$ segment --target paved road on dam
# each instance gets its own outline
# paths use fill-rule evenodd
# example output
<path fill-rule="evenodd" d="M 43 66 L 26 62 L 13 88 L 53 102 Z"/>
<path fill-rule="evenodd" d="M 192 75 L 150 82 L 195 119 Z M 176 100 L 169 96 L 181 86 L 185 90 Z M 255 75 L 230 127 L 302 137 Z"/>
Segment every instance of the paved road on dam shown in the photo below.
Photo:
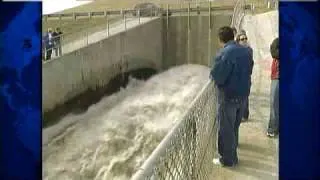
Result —
<path fill-rule="evenodd" d="M 87 112 L 80 115 L 68 114 L 57 124 L 43 130 L 43 179 L 50 180 L 64 180 L 68 179 L 95 180 L 125 180 L 129 179 L 157 145 L 172 126 L 180 120 L 187 106 L 193 99 L 208 80 L 209 68 L 199 65 L 184 65 L 175 67 L 156 75 L 145 81 L 136 80 L 131 78 L 127 87 L 112 95 L 104 98 L 96 104 L 91 105 Z M 278 179 L 278 139 L 269 139 L 266 135 L 267 124 L 269 119 L 270 71 L 271 58 L 269 52 L 269 45 L 278 34 L 278 12 L 275 11 L 254 16 L 249 15 L 244 18 L 242 26 L 247 32 L 250 43 L 254 51 L 255 66 L 253 71 L 252 86 L 250 98 L 250 114 L 249 121 L 240 126 L 239 157 L 239 166 L 232 168 L 223 168 L 212 166 L 213 170 L 212 179 L 221 180 L 274 180 Z M 98 35 L 92 36 L 92 42 L 97 41 Z M 131 28 L 137 24 L 136 20 L 132 20 Z M 125 28 L 120 26 L 112 32 Z M 147 18 L 144 22 L 151 21 Z M 105 31 L 99 35 L 106 33 Z"/>

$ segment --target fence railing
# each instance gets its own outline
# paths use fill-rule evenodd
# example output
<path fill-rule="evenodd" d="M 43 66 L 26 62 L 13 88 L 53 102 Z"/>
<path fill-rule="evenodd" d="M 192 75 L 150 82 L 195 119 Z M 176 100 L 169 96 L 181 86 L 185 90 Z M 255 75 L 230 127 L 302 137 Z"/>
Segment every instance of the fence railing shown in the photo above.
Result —
<path fill-rule="evenodd" d="M 56 20 L 71 19 L 75 20 L 80 19 L 89 18 L 87 19 L 94 18 L 104 18 L 111 15 L 119 15 L 134 14 L 138 12 L 138 10 L 132 9 L 124 9 L 120 10 L 114 10 L 102 11 L 84 12 L 64 13 L 56 14 L 52 14 L 44 15 L 43 18 L 44 21 Z M 203 7 L 196 7 L 205 3 L 203 2 L 196 3 L 192 2 L 188 2 L 190 3 L 186 3 L 180 4 L 179 8 L 170 9 L 170 13 L 174 13 L 187 12 L 188 6 L 190 6 L 190 11 L 194 12 L 201 11 L 207 11 L 207 8 Z M 233 6 L 229 5 L 230 6 L 225 6 L 221 7 L 217 6 L 218 7 L 212 7 L 212 10 L 221 10 L 233 8 Z M 158 8 L 150 9 L 155 12 L 159 12 L 159 14 L 165 14 L 166 10 L 163 8 Z M 140 11 L 150 10 L 148 9 L 150 8 L 146 9 L 140 9 Z M 167 5 L 171 7 L 169 4 Z"/>
<path fill-rule="evenodd" d="M 126 30 L 136 25 L 147 22 L 152 19 L 160 17 L 168 18 L 175 15 L 200 15 L 203 13 L 222 11 L 231 11 L 233 8 L 233 6 L 224 6 L 222 7 L 216 6 L 211 2 L 188 2 L 188 3 L 164 5 L 159 9 L 154 9 L 149 13 L 146 14 L 146 10 L 142 13 L 140 9 L 136 10 L 128 9 L 107 11 L 101 12 L 78 13 L 60 14 L 55 14 L 47 15 L 43 18 L 49 21 L 50 18 L 55 19 L 61 20 L 62 17 L 66 17 L 66 18 L 75 16 L 96 17 L 103 17 L 104 21 L 100 24 L 90 28 L 86 29 L 79 29 L 78 32 L 64 33 L 59 36 L 60 42 L 54 44 L 50 46 L 46 46 L 46 44 L 44 41 L 43 48 L 43 60 L 50 60 L 60 56 L 64 54 L 69 53 L 93 43 L 97 42 L 101 40 L 110 36 Z M 61 29 L 63 32 L 63 26 Z"/>
<path fill-rule="evenodd" d="M 215 119 L 216 107 L 217 101 L 216 97 L 215 86 L 213 82 L 209 81 L 201 91 L 190 106 L 186 111 L 186 114 L 178 124 L 174 127 L 172 129 L 161 142 L 132 178 L 132 180 L 143 180 L 147 179 L 158 180 L 206 180 L 211 179 L 213 171 L 212 159 L 216 156 L 216 147 L 218 124 Z M 252 3 L 249 7 L 244 0 L 238 0 L 235 6 L 231 25 L 240 30 L 241 21 L 245 14 L 247 9 L 251 10 L 256 4 Z"/>

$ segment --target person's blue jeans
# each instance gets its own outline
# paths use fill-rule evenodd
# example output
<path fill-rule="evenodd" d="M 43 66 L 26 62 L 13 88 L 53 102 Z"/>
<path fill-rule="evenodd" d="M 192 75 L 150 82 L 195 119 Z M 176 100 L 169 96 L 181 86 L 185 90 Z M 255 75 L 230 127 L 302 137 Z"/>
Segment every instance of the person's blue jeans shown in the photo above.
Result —
<path fill-rule="evenodd" d="M 279 129 L 279 80 L 272 80 L 271 84 L 271 88 L 270 109 L 270 116 L 268 128 L 268 133 L 278 133 Z"/>
<path fill-rule="evenodd" d="M 240 100 L 236 102 L 228 101 L 223 101 L 219 102 L 218 107 L 219 105 L 218 109 L 217 118 L 219 123 L 218 142 L 218 151 L 221 157 L 220 160 L 223 164 L 227 166 L 231 166 L 238 163 L 238 158 L 237 153 L 239 128 L 243 114 L 243 109 L 245 100 Z"/>

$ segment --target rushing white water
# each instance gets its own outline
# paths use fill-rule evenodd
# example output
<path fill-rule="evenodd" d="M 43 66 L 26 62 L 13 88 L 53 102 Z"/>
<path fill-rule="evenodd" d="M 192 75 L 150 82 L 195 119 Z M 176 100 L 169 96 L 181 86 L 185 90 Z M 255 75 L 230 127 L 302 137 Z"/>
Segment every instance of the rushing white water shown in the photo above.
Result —
<path fill-rule="evenodd" d="M 66 179 L 83 180 L 112 180 L 129 179 L 137 169 L 156 147 L 169 130 L 182 116 L 189 104 L 208 80 L 209 68 L 199 65 L 183 65 L 171 69 L 165 72 L 156 75 L 144 82 L 136 79 L 131 79 L 127 87 L 116 94 L 103 98 L 99 103 L 92 105 L 86 113 L 77 116 L 70 115 L 61 121 L 78 121 L 74 125 L 70 127 L 43 147 L 43 178 L 49 180 L 68 180 Z"/>

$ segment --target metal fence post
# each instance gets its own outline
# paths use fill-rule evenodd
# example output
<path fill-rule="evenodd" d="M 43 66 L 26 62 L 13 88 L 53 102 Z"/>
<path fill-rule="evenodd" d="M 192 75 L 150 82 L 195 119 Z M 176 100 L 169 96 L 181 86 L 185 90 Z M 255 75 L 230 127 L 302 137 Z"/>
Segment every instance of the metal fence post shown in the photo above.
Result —
<path fill-rule="evenodd" d="M 167 13 L 166 11 L 166 16 L 167 22 L 166 20 L 167 31 L 169 27 L 169 4 L 167 4 L 166 6 L 167 10 L 166 8 Z"/>
<path fill-rule="evenodd" d="M 107 27 L 107 36 L 108 38 L 110 34 L 109 33 L 109 18 L 107 13 L 106 11 L 106 15 Z"/>
<path fill-rule="evenodd" d="M 187 56 L 187 64 L 191 63 L 190 62 L 190 33 L 191 29 L 190 18 L 190 3 L 188 3 L 188 32 L 187 39 L 188 37 L 187 48 L 187 52 L 188 50 L 187 54 L 188 58 Z"/>
<path fill-rule="evenodd" d="M 62 15 L 63 14 L 59 14 L 59 25 L 61 28 Z"/>
<path fill-rule="evenodd" d="M 209 17 L 209 21 L 208 24 L 209 22 L 209 27 L 208 32 L 209 30 L 208 45 L 208 66 L 210 66 L 211 62 L 210 64 L 211 58 L 211 44 L 212 44 L 211 40 L 212 42 L 211 38 L 212 40 L 211 36 L 212 32 L 211 13 L 211 2 L 209 2 L 209 14 L 208 19 Z"/>
<path fill-rule="evenodd" d="M 140 14 L 140 10 L 139 8 L 137 12 L 138 14 L 138 19 L 140 25 L 141 22 Z"/>
<path fill-rule="evenodd" d="M 182 8 L 183 4 L 180 0 L 180 16 L 182 16 Z"/>
<path fill-rule="evenodd" d="M 89 43 L 89 36 L 88 38 L 89 34 L 87 30 L 86 33 L 86 47 Z"/>
<path fill-rule="evenodd" d="M 151 13 L 150 18 L 152 19 L 154 11 L 153 7 L 152 9 L 151 7 Z"/>
<path fill-rule="evenodd" d="M 165 51 L 164 58 L 166 63 L 168 60 L 169 54 L 168 56 L 169 48 L 170 47 L 168 47 L 170 43 L 169 42 L 169 4 L 166 4 L 166 42 L 165 47 Z"/>
<path fill-rule="evenodd" d="M 124 12 L 123 19 L 124 23 L 124 27 L 125 31 L 127 30 L 127 26 L 125 25 L 127 25 L 126 22 L 126 16 Z"/>
<path fill-rule="evenodd" d="M 110 35 L 110 30 L 109 32 L 110 28 L 110 22 L 108 18 L 107 23 L 107 33 L 109 37 Z"/>

